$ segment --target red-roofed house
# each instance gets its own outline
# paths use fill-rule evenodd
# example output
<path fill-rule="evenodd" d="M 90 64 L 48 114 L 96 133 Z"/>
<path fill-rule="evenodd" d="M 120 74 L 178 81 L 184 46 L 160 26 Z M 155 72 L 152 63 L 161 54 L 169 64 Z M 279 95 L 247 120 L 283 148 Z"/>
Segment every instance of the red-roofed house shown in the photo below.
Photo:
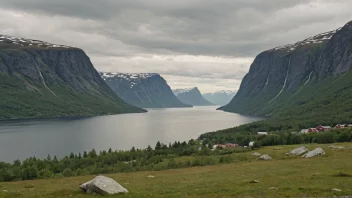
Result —
<path fill-rule="evenodd" d="M 331 127 L 329 126 L 321 126 L 321 125 L 315 128 L 320 132 L 325 132 L 331 130 Z"/>

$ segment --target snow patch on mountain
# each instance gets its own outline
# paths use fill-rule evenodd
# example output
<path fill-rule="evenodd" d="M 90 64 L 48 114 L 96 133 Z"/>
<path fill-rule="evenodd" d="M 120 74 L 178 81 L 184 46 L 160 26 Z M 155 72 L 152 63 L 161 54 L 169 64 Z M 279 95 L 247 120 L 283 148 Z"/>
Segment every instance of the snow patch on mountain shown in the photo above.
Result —
<path fill-rule="evenodd" d="M 211 93 L 206 93 L 204 94 L 213 95 L 223 94 L 226 95 L 232 95 L 236 94 L 236 91 L 228 90 L 223 90 L 219 91 Z"/>
<path fill-rule="evenodd" d="M 20 47 L 33 47 L 52 48 L 71 48 L 71 47 L 63 45 L 59 45 L 46 42 L 37 40 L 28 39 L 11 36 L 5 35 L 0 35 L 0 44 L 4 44 L 13 45 Z"/>
<path fill-rule="evenodd" d="M 192 87 L 194 88 L 190 88 L 178 89 L 173 90 L 173 93 L 177 96 L 180 94 L 187 93 L 195 89 L 197 89 L 197 87 Z"/>
<path fill-rule="evenodd" d="M 104 79 L 102 80 L 116 79 L 128 81 L 131 83 L 130 88 L 132 88 L 137 84 L 141 81 L 140 80 L 148 78 L 159 75 L 160 74 L 154 73 L 120 73 L 114 72 L 116 73 L 110 72 L 99 72 L 100 76 Z"/>
<path fill-rule="evenodd" d="M 341 29 L 341 28 L 335 30 L 323 33 L 317 35 L 306 39 L 302 41 L 297 42 L 293 44 L 289 44 L 277 47 L 274 48 L 269 50 L 270 51 L 283 50 L 289 52 L 294 50 L 299 47 L 311 44 L 315 44 L 324 42 L 331 39 L 335 33 Z"/>

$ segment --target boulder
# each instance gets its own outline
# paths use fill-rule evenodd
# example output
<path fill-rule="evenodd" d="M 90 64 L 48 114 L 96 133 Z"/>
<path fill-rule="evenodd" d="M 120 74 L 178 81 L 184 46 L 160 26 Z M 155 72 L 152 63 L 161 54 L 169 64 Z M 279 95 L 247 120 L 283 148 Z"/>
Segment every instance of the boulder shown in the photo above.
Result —
<path fill-rule="evenodd" d="M 332 145 L 327 148 L 338 149 L 344 149 L 346 147 L 340 146 Z"/>
<path fill-rule="evenodd" d="M 261 156 L 261 154 L 257 152 L 255 152 L 251 155 L 254 156 Z"/>
<path fill-rule="evenodd" d="M 266 154 L 261 156 L 257 159 L 260 160 L 272 160 L 272 158 L 268 155 Z"/>
<path fill-rule="evenodd" d="M 325 155 L 325 153 L 323 149 L 319 147 L 315 149 L 311 151 L 310 151 L 301 157 L 305 158 L 309 158 L 319 155 Z"/>
<path fill-rule="evenodd" d="M 105 195 L 107 194 L 110 195 L 121 193 L 128 193 L 128 190 L 126 189 L 114 180 L 110 178 L 103 176 L 97 176 L 92 180 L 85 183 L 80 186 L 80 187 L 84 192 L 91 193 L 95 193 Z"/>
<path fill-rule="evenodd" d="M 309 148 L 304 147 L 306 146 L 302 146 L 300 147 L 292 150 L 287 154 L 292 155 L 300 155 L 310 150 L 307 149 Z"/>

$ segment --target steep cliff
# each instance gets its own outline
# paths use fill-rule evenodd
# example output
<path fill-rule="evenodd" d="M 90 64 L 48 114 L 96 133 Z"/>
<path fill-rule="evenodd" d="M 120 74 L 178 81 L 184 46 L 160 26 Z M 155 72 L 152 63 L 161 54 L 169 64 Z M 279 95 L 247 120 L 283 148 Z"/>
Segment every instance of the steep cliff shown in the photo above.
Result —
<path fill-rule="evenodd" d="M 207 100 L 214 104 L 219 105 L 225 105 L 229 103 L 232 99 L 235 96 L 236 92 L 227 90 L 224 90 L 220 91 L 212 93 L 206 93 L 201 95 Z"/>
<path fill-rule="evenodd" d="M 242 81 L 239 91 L 231 102 L 227 105 L 219 109 L 238 113 L 282 117 L 288 117 L 294 115 L 300 115 L 305 117 L 320 116 L 329 116 L 328 113 L 337 110 L 343 114 L 351 109 L 352 99 L 352 80 L 350 70 L 352 66 L 352 22 L 348 22 L 345 26 L 334 31 L 321 34 L 293 44 L 275 48 L 261 53 L 255 59 L 251 66 L 249 71 Z"/>
<path fill-rule="evenodd" d="M 195 106 L 206 106 L 215 105 L 213 104 L 205 99 L 204 99 L 199 90 L 197 87 L 193 87 L 195 88 L 183 89 L 179 89 L 173 90 L 174 94 L 176 95 L 179 100 L 186 104 L 189 104 Z"/>
<path fill-rule="evenodd" d="M 159 74 L 153 73 L 106 73 L 100 72 L 101 76 L 114 92 L 123 99 L 129 103 L 139 107 L 146 108 L 162 108 L 185 107 L 191 107 L 191 105 L 187 105 L 182 103 L 173 93 L 171 89 L 165 80 Z"/>
<path fill-rule="evenodd" d="M 94 68 L 88 57 L 83 50 L 66 46 L 52 44 L 42 41 L 26 39 L 3 35 L 0 35 L 0 119 L 37 118 L 55 117 L 76 116 L 87 116 L 133 112 L 144 112 L 144 110 L 132 106 L 126 103 L 118 97 L 113 92 L 100 77 L 98 73 Z"/>

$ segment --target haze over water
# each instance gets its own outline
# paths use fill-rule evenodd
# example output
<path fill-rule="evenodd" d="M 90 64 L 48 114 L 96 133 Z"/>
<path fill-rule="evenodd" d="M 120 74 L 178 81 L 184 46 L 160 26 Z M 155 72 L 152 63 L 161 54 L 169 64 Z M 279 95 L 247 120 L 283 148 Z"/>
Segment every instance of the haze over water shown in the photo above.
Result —
<path fill-rule="evenodd" d="M 34 156 L 38 158 L 44 158 L 48 155 L 61 157 L 73 153 L 88 151 L 94 148 L 96 151 L 112 149 L 123 150 L 131 149 L 134 145 L 137 148 L 146 148 L 149 144 L 154 148 L 157 141 L 164 143 L 179 141 L 187 141 L 191 139 L 196 139 L 200 134 L 236 126 L 260 120 L 262 118 L 246 116 L 219 111 L 216 111 L 214 105 L 209 107 L 178 108 L 168 109 L 149 109 L 149 113 L 135 114 L 126 114 L 94 117 L 81 119 L 43 120 L 11 121 L 0 122 L 0 161 L 5 161 L 10 162 L 17 159 L 22 160 L 29 157 Z"/>

